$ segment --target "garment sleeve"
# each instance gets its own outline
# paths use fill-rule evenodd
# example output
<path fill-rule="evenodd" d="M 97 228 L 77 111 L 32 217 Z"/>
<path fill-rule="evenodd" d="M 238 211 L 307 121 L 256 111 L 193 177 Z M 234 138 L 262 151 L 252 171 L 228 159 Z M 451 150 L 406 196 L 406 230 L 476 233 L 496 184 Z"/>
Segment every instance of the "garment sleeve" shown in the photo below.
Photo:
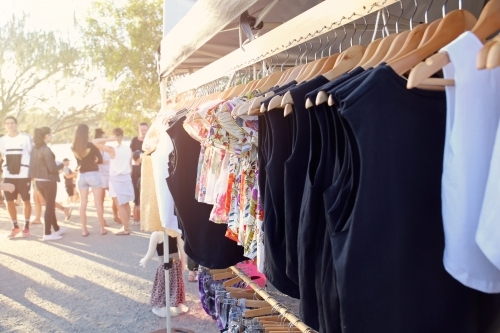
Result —
<path fill-rule="evenodd" d="M 97 163 L 95 164 L 102 164 L 103 162 L 102 154 L 96 146 L 92 144 L 89 144 L 92 146 L 90 147 L 92 155 L 96 156 L 97 158 Z"/>
<path fill-rule="evenodd" d="M 48 146 L 45 150 L 44 155 L 45 162 L 49 173 L 54 174 L 58 174 L 60 169 L 61 169 L 65 166 L 62 164 L 56 164 L 55 160 L 55 156 L 50 149 Z"/>

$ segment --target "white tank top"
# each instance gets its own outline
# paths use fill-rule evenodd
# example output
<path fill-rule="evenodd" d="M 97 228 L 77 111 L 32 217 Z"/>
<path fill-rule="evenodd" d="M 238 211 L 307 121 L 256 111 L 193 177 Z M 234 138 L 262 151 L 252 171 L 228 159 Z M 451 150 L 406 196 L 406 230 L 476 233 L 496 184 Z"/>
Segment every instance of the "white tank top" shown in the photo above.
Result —
<path fill-rule="evenodd" d="M 111 146 L 115 149 L 115 157 L 110 160 L 109 176 L 113 176 L 125 174 L 131 174 L 131 161 L 132 153 L 130 147 L 123 144 L 119 145 L 115 145 Z"/>
<path fill-rule="evenodd" d="M 466 286 L 488 293 L 500 293 L 500 270 L 493 264 L 495 257 L 493 249 L 499 249 L 500 212 L 497 195 L 485 196 L 488 182 L 498 182 L 498 166 L 490 169 L 500 117 L 500 99 L 497 94 L 500 84 L 500 70 L 477 70 L 476 65 L 477 56 L 483 45 L 473 33 L 467 31 L 443 49 L 449 54 L 451 63 L 444 68 L 445 78 L 455 79 L 455 86 L 446 88 L 448 102 L 447 107 L 447 120 L 442 181 L 442 207 L 445 237 L 444 266 L 452 276 Z M 496 211 L 496 215 L 492 213 L 485 214 L 485 211 Z M 487 201 L 496 204 L 488 206 Z M 486 218 L 495 215 L 493 219 Z"/>

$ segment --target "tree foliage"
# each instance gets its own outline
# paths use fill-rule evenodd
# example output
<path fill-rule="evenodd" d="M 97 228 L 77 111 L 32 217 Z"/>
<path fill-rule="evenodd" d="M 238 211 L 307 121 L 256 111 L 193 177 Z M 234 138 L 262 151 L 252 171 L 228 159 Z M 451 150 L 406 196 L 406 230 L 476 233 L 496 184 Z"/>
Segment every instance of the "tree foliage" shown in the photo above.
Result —
<path fill-rule="evenodd" d="M 7 115 L 15 115 L 20 120 L 20 129 L 32 133 L 35 126 L 50 126 L 55 133 L 68 129 L 67 135 L 59 136 L 62 141 L 67 141 L 71 131 L 70 126 L 75 126 L 80 122 L 92 123 L 98 121 L 102 115 L 103 110 L 98 102 L 86 102 L 75 103 L 74 99 L 80 100 L 94 89 L 93 83 L 95 79 L 88 77 L 83 66 L 84 62 L 78 49 L 69 42 L 59 37 L 55 32 L 29 29 L 27 24 L 28 16 L 13 17 L 0 28 L 0 120 Z"/>
<path fill-rule="evenodd" d="M 127 0 L 122 6 L 111 0 L 99 0 L 93 4 L 86 18 L 86 25 L 82 27 L 83 38 L 86 52 L 94 63 L 114 86 L 105 90 L 103 98 L 106 104 L 106 111 L 105 120 L 115 126 L 121 126 L 128 134 L 135 134 L 137 124 L 150 118 L 159 110 L 160 100 L 155 61 L 155 53 L 162 36 L 162 0 Z"/>
<path fill-rule="evenodd" d="M 37 31 L 28 31 L 26 24 L 27 18 L 24 16 L 20 18 L 12 17 L 4 26 L 0 27 L 0 117 L 13 112 L 18 116 L 30 106 L 29 99 L 43 100 L 45 96 L 38 94 L 34 96 L 30 95 L 38 88 L 52 79 L 71 76 L 79 52 L 68 43 L 58 38 L 53 32 Z"/>

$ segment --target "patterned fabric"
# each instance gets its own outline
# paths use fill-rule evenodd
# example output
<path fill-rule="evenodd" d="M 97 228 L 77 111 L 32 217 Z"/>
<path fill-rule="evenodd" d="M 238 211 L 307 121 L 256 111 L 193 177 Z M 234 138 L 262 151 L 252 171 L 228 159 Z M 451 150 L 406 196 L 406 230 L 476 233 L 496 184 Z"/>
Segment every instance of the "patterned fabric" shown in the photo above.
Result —
<path fill-rule="evenodd" d="M 189 115 L 184 124 L 184 128 L 202 145 L 198 166 L 198 171 L 195 196 L 199 202 L 213 204 L 210 220 L 216 223 L 226 223 L 228 227 L 226 236 L 244 247 L 244 255 L 252 260 L 258 256 L 259 239 L 261 235 L 258 228 L 262 224 L 264 212 L 259 204 L 259 190 L 257 185 L 258 163 L 258 116 L 233 116 L 232 112 L 236 106 L 243 104 L 247 98 L 238 98 L 223 102 L 219 101 L 203 105 L 197 110 Z M 248 98 L 259 92 L 253 92 Z"/>
<path fill-rule="evenodd" d="M 180 304 L 186 302 L 185 289 L 182 273 L 181 260 L 174 260 L 172 266 L 169 270 L 170 284 L 170 307 L 176 307 Z M 165 272 L 163 264 L 163 256 L 159 256 L 160 262 L 156 272 L 151 295 L 150 305 L 154 307 L 161 308 L 166 306 L 165 279 Z"/>

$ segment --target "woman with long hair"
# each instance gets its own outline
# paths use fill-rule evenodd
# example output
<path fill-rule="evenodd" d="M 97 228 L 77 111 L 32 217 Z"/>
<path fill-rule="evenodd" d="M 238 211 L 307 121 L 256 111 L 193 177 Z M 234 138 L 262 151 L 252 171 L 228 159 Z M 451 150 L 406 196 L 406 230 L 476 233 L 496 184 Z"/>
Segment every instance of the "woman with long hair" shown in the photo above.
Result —
<path fill-rule="evenodd" d="M 119 128 L 113 129 L 113 136 L 109 138 L 102 138 L 93 140 L 92 143 L 101 151 L 106 152 L 110 155 L 109 186 L 109 192 L 118 207 L 118 214 L 124 227 L 115 235 L 130 235 L 129 221 L 131 210 L 129 202 L 134 200 L 134 190 L 131 177 L 131 163 L 132 153 L 129 147 L 122 144 L 123 136 L 123 131 Z M 106 145 L 105 143 L 115 141 L 113 146 Z"/>
<path fill-rule="evenodd" d="M 107 232 L 105 228 L 105 221 L 103 215 L 102 190 L 103 185 L 98 166 L 103 162 L 101 153 L 93 144 L 89 142 L 89 127 L 84 124 L 79 124 L 75 133 L 72 145 L 72 150 L 76 159 L 79 168 L 78 187 L 81 195 L 80 208 L 80 219 L 82 226 L 82 236 L 85 237 L 89 235 L 87 228 L 86 212 L 88 200 L 89 188 L 91 188 L 93 193 L 95 205 L 100 225 L 100 234 L 104 236 Z"/>
<path fill-rule="evenodd" d="M 36 187 L 43 197 L 46 203 L 46 207 L 44 217 L 45 230 L 43 238 L 44 241 L 54 240 L 58 240 L 62 238 L 62 234 L 66 232 L 66 228 L 58 226 L 55 210 L 56 208 L 57 182 L 59 182 L 59 170 L 63 167 L 62 163 L 58 164 L 55 160 L 55 156 L 51 150 L 47 145 L 52 139 L 51 129 L 47 127 L 43 127 L 35 129 L 34 134 L 34 146 L 31 155 L 29 170 L 29 177 L 36 180 Z M 54 230 L 53 234 L 50 229 Z"/>

